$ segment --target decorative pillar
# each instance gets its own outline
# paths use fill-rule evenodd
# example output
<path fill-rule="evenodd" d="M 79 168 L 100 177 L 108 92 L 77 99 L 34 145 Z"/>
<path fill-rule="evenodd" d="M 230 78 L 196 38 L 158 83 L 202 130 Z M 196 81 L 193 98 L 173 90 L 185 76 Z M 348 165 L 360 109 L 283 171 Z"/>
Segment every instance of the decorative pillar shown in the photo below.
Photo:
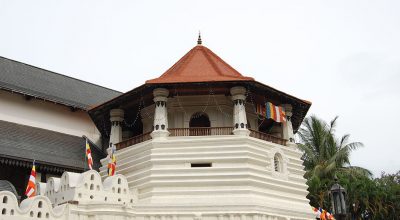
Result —
<path fill-rule="evenodd" d="M 110 143 L 116 144 L 122 141 L 122 128 L 121 126 L 124 119 L 124 111 L 121 109 L 114 109 L 110 110 L 111 131 L 110 134 Z"/>
<path fill-rule="evenodd" d="M 169 136 L 168 126 L 168 122 L 167 103 L 169 92 L 167 89 L 162 88 L 158 88 L 153 90 L 154 99 L 153 99 L 155 103 L 155 109 L 153 127 L 153 131 L 151 134 L 152 138 L 160 138 Z"/>
<path fill-rule="evenodd" d="M 245 98 L 246 90 L 244 87 L 238 86 L 237 87 L 233 87 L 229 90 L 232 96 L 232 101 L 234 102 L 233 117 L 233 122 L 234 128 L 233 133 L 236 135 L 242 135 L 247 136 L 251 133 L 250 132 L 247 128 L 248 128 L 247 121 L 245 105 Z"/>
<path fill-rule="evenodd" d="M 286 117 L 286 121 L 287 122 L 283 123 L 283 139 L 288 140 L 288 144 L 293 143 L 294 145 L 294 136 L 292 124 L 291 120 L 292 114 L 292 106 L 289 104 L 283 104 L 282 106 L 285 112 Z"/>

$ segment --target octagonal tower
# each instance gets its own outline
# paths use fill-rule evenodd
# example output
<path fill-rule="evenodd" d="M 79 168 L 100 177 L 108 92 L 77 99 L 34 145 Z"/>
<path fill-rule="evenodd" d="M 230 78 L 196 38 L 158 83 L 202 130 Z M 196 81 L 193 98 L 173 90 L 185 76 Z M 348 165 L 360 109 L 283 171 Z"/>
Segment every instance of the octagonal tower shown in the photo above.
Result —
<path fill-rule="evenodd" d="M 117 173 L 127 176 L 129 188 L 136 193 L 137 199 L 135 206 L 137 213 L 137 219 L 191 219 L 228 220 L 263 219 L 313 219 L 313 214 L 306 196 L 308 192 L 301 159 L 302 153 L 298 150 L 293 138 L 308 110 L 311 103 L 287 94 L 256 81 L 252 78 L 243 76 L 210 50 L 201 44 L 201 39 L 198 44 L 162 75 L 155 79 L 148 80 L 145 84 L 90 110 L 90 115 L 103 135 L 104 148 L 110 141 L 117 145 Z M 279 120 L 267 117 L 266 103 L 276 110 L 285 112 Z M 103 159 L 101 171 L 103 178 L 106 174 L 107 159 Z"/>

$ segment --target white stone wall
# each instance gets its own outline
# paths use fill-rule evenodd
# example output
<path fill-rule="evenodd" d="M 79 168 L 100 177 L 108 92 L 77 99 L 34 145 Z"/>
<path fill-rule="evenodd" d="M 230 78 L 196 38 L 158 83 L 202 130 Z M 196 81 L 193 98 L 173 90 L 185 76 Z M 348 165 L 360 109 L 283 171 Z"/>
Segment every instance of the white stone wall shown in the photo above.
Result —
<path fill-rule="evenodd" d="M 98 145 L 100 142 L 100 133 L 86 111 L 79 110 L 72 112 L 69 107 L 33 98 L 28 101 L 22 95 L 2 90 L 0 90 L 0 104 L 1 108 L 0 115 L 0 120 L 2 120 L 25 125 L 54 131 L 77 136 L 85 135 Z"/>
<path fill-rule="evenodd" d="M 214 219 L 241 219 L 243 214 L 245 219 L 262 218 L 293 219 L 311 219 L 313 215 L 306 196 L 308 194 L 301 158 L 301 152 L 294 146 L 284 146 L 249 137 L 228 135 L 224 136 L 206 136 L 168 137 L 162 141 L 150 140 L 118 151 L 116 155 L 117 159 L 117 173 L 126 175 L 131 191 L 137 192 L 137 203 L 134 208 L 144 214 L 172 211 L 186 215 L 197 213 L 201 218 Z M 274 171 L 274 155 L 279 154 L 281 168 L 279 172 Z M 212 167 L 191 167 L 191 163 L 210 163 Z M 103 166 L 100 170 L 103 177 L 106 176 L 106 167 L 107 160 L 102 160 Z"/>

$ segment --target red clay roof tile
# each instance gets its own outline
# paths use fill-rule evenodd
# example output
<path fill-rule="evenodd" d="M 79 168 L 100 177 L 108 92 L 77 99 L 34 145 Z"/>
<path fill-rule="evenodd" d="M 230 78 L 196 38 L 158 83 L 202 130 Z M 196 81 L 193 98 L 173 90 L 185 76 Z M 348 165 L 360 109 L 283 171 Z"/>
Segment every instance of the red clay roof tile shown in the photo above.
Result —
<path fill-rule="evenodd" d="M 197 45 L 186 54 L 177 62 L 163 74 L 160 77 L 146 81 L 146 84 L 173 83 L 202 82 L 209 82 L 232 81 L 254 81 L 253 77 L 247 77 L 242 75 L 205 46 Z"/>

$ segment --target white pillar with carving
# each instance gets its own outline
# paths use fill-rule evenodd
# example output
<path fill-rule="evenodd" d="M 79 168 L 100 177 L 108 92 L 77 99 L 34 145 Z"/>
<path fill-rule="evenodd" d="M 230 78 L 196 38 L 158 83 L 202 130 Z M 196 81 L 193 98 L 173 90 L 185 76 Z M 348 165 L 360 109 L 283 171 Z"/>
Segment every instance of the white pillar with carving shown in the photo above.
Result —
<path fill-rule="evenodd" d="M 288 140 L 288 144 L 293 144 L 295 143 L 294 138 L 294 134 L 291 120 L 292 114 L 292 105 L 288 104 L 283 104 L 282 106 L 285 112 L 286 117 L 286 121 L 287 122 L 283 123 L 283 139 L 284 139 Z"/>
<path fill-rule="evenodd" d="M 158 88 L 153 90 L 154 99 L 153 99 L 155 103 L 155 111 L 154 116 L 153 131 L 151 135 L 153 139 L 157 138 L 161 138 L 169 136 L 168 126 L 168 122 L 167 103 L 169 92 L 167 89 L 163 88 Z"/>
<path fill-rule="evenodd" d="M 122 141 L 122 126 L 121 126 L 124 119 L 124 110 L 120 109 L 114 109 L 110 110 L 111 131 L 110 134 L 110 143 L 116 144 Z"/>
<path fill-rule="evenodd" d="M 251 133 L 250 132 L 247 128 L 248 128 L 247 121 L 245 105 L 246 95 L 245 97 L 246 92 L 246 88 L 239 86 L 235 87 L 231 87 L 230 91 L 232 98 L 233 103 L 234 101 L 233 116 L 233 122 L 234 128 L 233 133 L 236 135 L 242 135 L 247 136 Z"/>

